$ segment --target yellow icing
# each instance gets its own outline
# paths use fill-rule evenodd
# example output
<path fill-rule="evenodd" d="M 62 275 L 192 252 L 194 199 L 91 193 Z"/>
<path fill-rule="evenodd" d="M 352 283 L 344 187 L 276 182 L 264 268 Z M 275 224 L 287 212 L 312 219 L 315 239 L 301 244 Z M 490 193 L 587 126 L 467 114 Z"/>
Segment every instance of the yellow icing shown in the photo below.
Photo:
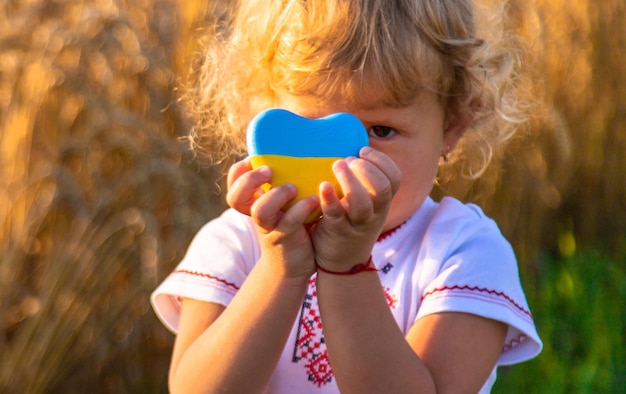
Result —
<path fill-rule="evenodd" d="M 332 164 L 340 158 L 324 157 L 298 157 L 275 155 L 256 155 L 250 157 L 252 167 L 257 168 L 263 165 L 269 166 L 273 172 L 273 177 L 270 184 L 263 185 L 263 190 L 268 191 L 273 186 L 279 186 L 287 183 L 291 183 L 295 185 L 298 192 L 296 198 L 284 208 L 288 208 L 298 200 L 313 195 L 318 195 L 319 184 L 323 181 L 327 181 L 332 184 L 338 196 L 342 197 L 342 192 L 332 170 Z M 320 216 L 321 212 L 317 211 L 308 217 L 306 222 L 311 222 Z"/>

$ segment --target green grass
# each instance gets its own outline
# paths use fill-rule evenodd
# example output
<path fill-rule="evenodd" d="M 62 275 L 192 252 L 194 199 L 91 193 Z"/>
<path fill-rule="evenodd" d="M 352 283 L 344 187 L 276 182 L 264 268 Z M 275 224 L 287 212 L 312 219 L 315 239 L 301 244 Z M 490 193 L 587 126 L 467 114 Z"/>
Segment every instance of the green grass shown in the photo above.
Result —
<path fill-rule="evenodd" d="M 596 251 L 581 251 L 568 257 L 546 258 L 540 263 L 541 270 L 534 278 L 527 274 L 523 279 L 528 299 L 531 305 L 539 333 L 544 343 L 543 351 L 536 359 L 500 371 L 500 376 L 492 393 L 626 393 L 626 274 L 624 265 L 625 255 L 612 258 Z"/>

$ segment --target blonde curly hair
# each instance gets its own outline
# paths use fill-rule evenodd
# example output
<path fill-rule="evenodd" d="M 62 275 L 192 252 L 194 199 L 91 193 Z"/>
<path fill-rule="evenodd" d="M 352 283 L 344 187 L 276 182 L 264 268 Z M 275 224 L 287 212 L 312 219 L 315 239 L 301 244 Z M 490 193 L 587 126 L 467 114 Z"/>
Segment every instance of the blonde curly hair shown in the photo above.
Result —
<path fill-rule="evenodd" d="M 474 120 L 446 166 L 461 165 L 466 176 L 478 177 L 491 161 L 495 147 L 508 139 L 523 120 L 525 107 L 519 99 L 519 48 L 503 27 L 504 7 L 481 8 L 469 0 L 247 0 L 237 3 L 224 24 L 217 26 L 206 38 L 205 49 L 188 96 L 196 124 L 189 138 L 195 149 L 215 163 L 230 164 L 234 160 L 245 155 L 245 132 L 248 122 L 260 111 L 275 106 L 277 92 L 323 98 L 339 94 L 358 105 L 363 89 L 375 89 L 380 95 L 382 105 L 407 106 L 423 88 L 436 92 L 451 123 L 470 114 Z"/>

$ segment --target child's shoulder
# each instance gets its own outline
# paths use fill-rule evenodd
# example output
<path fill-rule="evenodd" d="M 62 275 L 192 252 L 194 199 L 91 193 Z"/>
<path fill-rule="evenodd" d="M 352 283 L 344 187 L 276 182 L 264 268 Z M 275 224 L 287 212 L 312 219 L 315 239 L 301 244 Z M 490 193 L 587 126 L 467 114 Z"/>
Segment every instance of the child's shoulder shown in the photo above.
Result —
<path fill-rule="evenodd" d="M 482 246 L 491 245 L 489 248 L 504 250 L 510 249 L 510 245 L 493 219 L 486 215 L 478 205 L 470 203 L 464 203 L 452 197 L 445 197 L 438 203 L 433 204 L 431 208 L 431 216 L 426 231 L 429 235 L 429 239 L 439 245 L 446 245 L 452 249 L 461 248 L 466 249 L 470 244 L 482 248 Z"/>
<path fill-rule="evenodd" d="M 468 220 L 474 220 L 489 219 L 482 210 L 481 207 L 473 203 L 465 203 L 453 197 L 444 197 L 438 204 L 437 202 L 436 215 L 440 218 L 450 217 L 453 218 L 464 218 Z"/>
<path fill-rule="evenodd" d="M 431 205 L 431 217 L 430 224 L 435 225 L 444 226 L 449 229 L 452 228 L 480 227 L 497 228 L 495 221 L 486 215 L 480 206 L 472 203 L 465 203 L 453 197 L 445 197 L 439 202 Z"/>
<path fill-rule="evenodd" d="M 214 243 L 227 245 L 233 242 L 255 245 L 254 228 L 254 224 L 249 216 L 243 214 L 231 208 L 227 208 L 219 215 L 213 218 L 203 225 L 196 233 L 192 242 L 192 246 L 197 245 L 201 245 L 204 250 L 208 243 L 214 244 Z"/>

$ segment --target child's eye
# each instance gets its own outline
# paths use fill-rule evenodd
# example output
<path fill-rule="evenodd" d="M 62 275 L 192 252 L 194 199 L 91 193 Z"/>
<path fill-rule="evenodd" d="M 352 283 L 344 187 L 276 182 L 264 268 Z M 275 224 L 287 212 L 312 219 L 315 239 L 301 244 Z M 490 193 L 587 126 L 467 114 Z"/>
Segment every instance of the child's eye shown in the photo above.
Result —
<path fill-rule="evenodd" d="M 390 127 L 384 126 L 380 126 L 376 125 L 378 126 L 371 126 L 368 131 L 369 136 L 382 139 L 387 138 L 391 136 L 396 134 L 396 130 Z"/>

